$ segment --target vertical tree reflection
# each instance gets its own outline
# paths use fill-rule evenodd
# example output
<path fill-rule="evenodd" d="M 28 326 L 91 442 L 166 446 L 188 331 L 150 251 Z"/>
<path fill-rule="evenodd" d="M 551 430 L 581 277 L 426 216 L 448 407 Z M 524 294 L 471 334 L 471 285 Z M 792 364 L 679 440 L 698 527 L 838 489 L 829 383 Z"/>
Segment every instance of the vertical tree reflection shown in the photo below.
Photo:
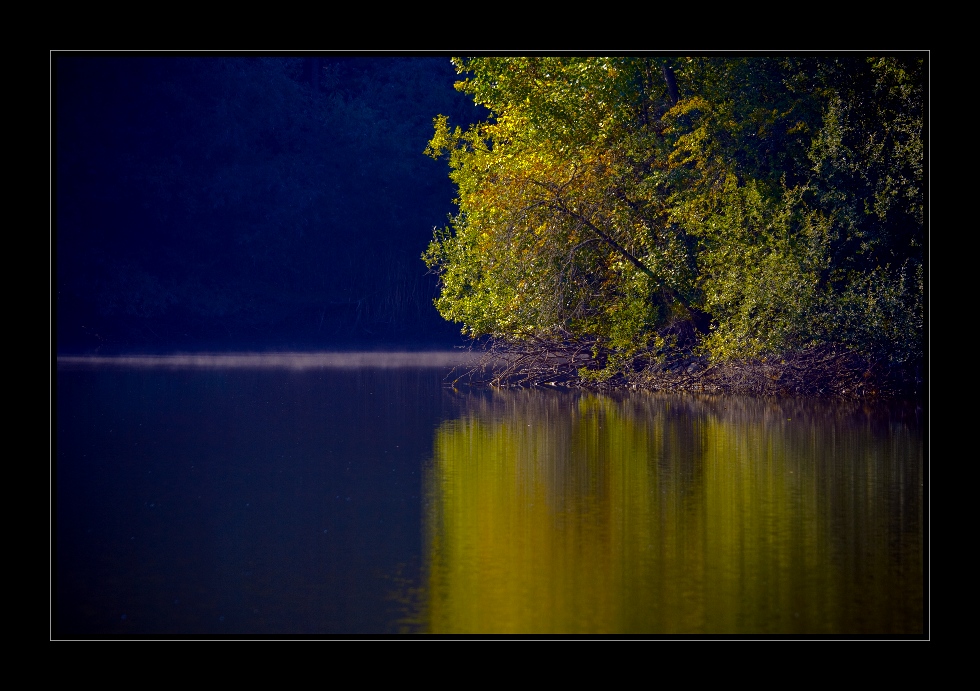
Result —
<path fill-rule="evenodd" d="M 922 630 L 922 438 L 915 410 L 817 402 L 641 395 L 615 398 L 557 392 L 501 391 L 468 399 L 465 413 L 435 430 L 435 453 L 426 478 L 424 589 L 415 624 L 430 632 L 570 633 L 914 633 Z"/>

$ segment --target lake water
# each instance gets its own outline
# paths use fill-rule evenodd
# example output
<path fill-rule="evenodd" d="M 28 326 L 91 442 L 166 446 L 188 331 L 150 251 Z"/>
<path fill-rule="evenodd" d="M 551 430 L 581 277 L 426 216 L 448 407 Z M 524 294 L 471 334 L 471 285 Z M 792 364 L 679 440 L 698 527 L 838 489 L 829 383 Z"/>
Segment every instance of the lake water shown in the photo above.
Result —
<path fill-rule="evenodd" d="M 448 360 L 376 353 L 342 360 L 339 356 L 138 359 L 122 362 L 59 359 L 55 388 L 53 634 L 57 638 L 168 635 L 395 634 L 401 633 L 923 635 L 925 570 L 923 410 L 919 405 L 635 393 L 612 396 L 550 390 L 474 390 L 447 385 Z"/>

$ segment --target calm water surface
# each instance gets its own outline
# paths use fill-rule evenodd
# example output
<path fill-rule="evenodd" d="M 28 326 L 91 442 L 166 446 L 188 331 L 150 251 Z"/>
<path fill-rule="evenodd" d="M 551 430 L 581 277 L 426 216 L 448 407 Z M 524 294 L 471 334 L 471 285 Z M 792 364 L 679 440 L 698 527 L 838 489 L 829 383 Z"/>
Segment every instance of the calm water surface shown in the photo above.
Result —
<path fill-rule="evenodd" d="M 923 628 L 924 461 L 921 407 L 901 405 L 643 394 L 604 396 L 556 391 L 473 391 L 448 388 L 445 363 L 381 356 L 343 361 L 304 356 L 307 360 L 248 361 L 59 362 L 56 393 L 55 637 L 167 634 L 553 633 L 616 634 L 922 634 Z"/>

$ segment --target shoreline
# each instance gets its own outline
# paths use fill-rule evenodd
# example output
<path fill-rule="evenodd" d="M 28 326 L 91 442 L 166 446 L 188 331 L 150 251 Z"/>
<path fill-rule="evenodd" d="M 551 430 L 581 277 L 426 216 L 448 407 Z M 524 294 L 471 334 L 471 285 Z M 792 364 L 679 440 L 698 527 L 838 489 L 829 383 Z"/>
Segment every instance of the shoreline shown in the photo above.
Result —
<path fill-rule="evenodd" d="M 773 356 L 720 362 L 714 362 L 686 351 L 677 351 L 665 356 L 639 354 L 620 363 L 618 369 L 607 376 L 599 371 L 612 355 L 605 353 L 597 357 L 563 353 L 555 357 L 552 352 L 515 349 L 512 345 L 489 347 L 480 363 L 462 372 L 456 380 L 499 388 L 553 388 L 601 391 L 653 391 L 768 396 L 801 396 L 856 399 L 875 398 L 921 399 L 925 395 L 924 363 L 897 365 L 869 360 L 849 351 L 825 347 Z"/>

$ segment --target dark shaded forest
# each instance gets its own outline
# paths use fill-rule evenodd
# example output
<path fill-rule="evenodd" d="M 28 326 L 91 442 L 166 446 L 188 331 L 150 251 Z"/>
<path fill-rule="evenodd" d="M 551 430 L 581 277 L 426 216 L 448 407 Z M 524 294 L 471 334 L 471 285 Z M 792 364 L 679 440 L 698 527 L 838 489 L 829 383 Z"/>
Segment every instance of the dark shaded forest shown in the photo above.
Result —
<path fill-rule="evenodd" d="M 251 57 L 55 54 L 52 59 L 54 174 L 55 347 L 58 353 L 368 347 L 452 345 L 460 342 L 459 329 L 443 320 L 433 306 L 437 282 L 419 259 L 437 225 L 444 225 L 455 192 L 443 165 L 423 156 L 435 113 L 450 113 L 454 121 L 475 122 L 486 113 L 452 88 L 456 76 L 448 57 Z"/>

